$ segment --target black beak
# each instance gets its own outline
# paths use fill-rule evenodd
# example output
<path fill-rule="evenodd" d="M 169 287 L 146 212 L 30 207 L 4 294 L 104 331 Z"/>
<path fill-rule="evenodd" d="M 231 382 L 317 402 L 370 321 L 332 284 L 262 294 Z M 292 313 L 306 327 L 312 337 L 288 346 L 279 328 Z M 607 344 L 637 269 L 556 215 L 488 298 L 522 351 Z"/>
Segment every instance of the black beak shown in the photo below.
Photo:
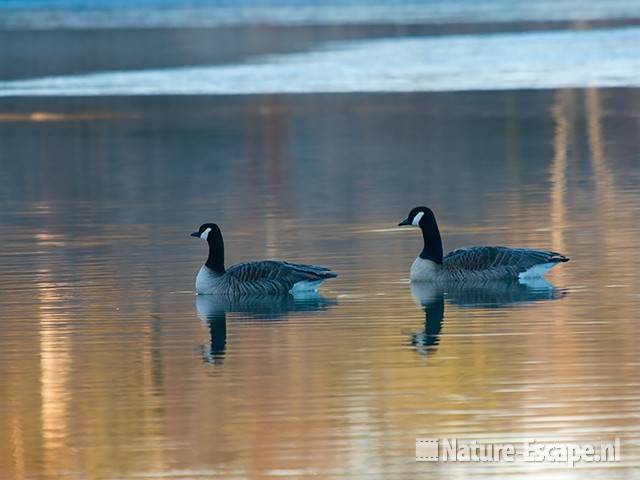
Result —
<path fill-rule="evenodd" d="M 403 220 L 398 224 L 398 226 L 402 226 L 411 225 L 411 223 L 408 218 Z"/>
<path fill-rule="evenodd" d="M 198 232 L 194 232 L 190 234 L 190 236 L 199 238 L 200 237 L 200 233 Z"/>

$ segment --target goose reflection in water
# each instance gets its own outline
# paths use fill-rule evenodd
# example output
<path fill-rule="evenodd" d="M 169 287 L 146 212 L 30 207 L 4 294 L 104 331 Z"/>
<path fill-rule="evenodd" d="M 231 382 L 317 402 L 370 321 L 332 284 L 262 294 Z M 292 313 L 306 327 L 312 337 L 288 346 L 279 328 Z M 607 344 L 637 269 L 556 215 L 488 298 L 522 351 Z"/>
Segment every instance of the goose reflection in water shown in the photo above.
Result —
<path fill-rule="evenodd" d="M 293 296 L 291 294 L 254 296 L 196 295 L 196 307 L 199 318 L 209 327 L 211 339 L 209 346 L 203 346 L 203 358 L 209 363 L 222 363 L 227 345 L 227 313 L 233 314 L 234 321 L 251 320 L 270 321 L 280 321 L 285 319 L 289 314 L 320 311 L 324 311 L 337 304 L 335 300 L 326 299 L 316 292 L 309 292 Z"/>
<path fill-rule="evenodd" d="M 566 293 L 557 289 L 554 285 L 542 278 L 537 278 L 526 282 L 520 281 L 448 282 L 415 282 L 411 283 L 411 292 L 417 304 L 421 306 L 425 313 L 424 331 L 411 334 L 411 343 L 420 354 L 427 355 L 432 355 L 436 350 L 440 340 L 440 335 L 444 321 L 445 307 L 445 297 L 446 303 L 462 307 L 485 308 L 489 309 L 507 307 L 517 303 L 551 300 L 563 297 Z"/>

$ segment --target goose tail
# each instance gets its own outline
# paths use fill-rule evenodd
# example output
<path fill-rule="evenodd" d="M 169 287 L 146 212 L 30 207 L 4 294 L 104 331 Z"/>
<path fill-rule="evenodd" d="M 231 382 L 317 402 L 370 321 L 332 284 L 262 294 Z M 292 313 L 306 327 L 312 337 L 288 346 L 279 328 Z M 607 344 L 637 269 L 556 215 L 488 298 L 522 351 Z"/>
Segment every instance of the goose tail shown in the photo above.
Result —
<path fill-rule="evenodd" d="M 571 259 L 570 258 L 558 253 L 553 252 L 549 252 L 553 254 L 553 256 L 549 260 L 553 263 L 562 263 L 567 262 Z"/>
<path fill-rule="evenodd" d="M 288 267 L 303 275 L 305 279 L 295 282 L 289 292 L 293 294 L 302 294 L 317 291 L 318 287 L 326 280 L 337 277 L 337 273 L 328 268 L 314 265 L 298 264 L 288 264 Z"/>
<path fill-rule="evenodd" d="M 293 270 L 311 277 L 317 280 L 324 280 L 332 278 L 336 278 L 338 274 L 329 268 L 324 267 L 315 265 L 301 264 L 296 264 L 285 262 L 287 266 Z"/>
<path fill-rule="evenodd" d="M 535 252 L 539 254 L 542 253 L 543 259 L 538 263 L 537 263 L 518 275 L 519 279 L 523 280 L 530 279 L 541 278 L 552 268 L 560 263 L 568 262 L 571 258 L 556 252 Z"/>

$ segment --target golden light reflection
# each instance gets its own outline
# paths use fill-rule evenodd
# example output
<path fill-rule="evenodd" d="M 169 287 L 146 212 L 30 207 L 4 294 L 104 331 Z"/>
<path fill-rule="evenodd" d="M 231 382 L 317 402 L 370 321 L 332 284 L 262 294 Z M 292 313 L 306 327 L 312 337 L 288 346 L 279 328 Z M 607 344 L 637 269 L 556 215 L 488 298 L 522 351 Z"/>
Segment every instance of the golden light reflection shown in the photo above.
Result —
<path fill-rule="evenodd" d="M 16 113 L 10 112 L 0 112 L 0 122 L 55 122 L 78 121 L 112 120 L 115 119 L 131 119 L 140 118 L 142 114 L 135 112 L 109 113 L 94 112 L 78 113 L 39 112 Z"/>
<path fill-rule="evenodd" d="M 552 108 L 552 113 L 555 124 L 554 141 L 554 156 L 551 166 L 551 188 L 550 197 L 551 219 L 551 236 L 552 250 L 559 252 L 566 252 L 566 247 L 564 231 L 566 227 L 566 201 L 567 181 L 566 177 L 567 169 L 568 132 L 570 125 L 568 120 L 567 105 L 574 101 L 573 93 L 566 90 L 559 90 L 554 96 L 555 102 Z M 561 278 L 562 272 L 557 273 Z"/>
<path fill-rule="evenodd" d="M 60 330 L 66 321 L 55 308 L 61 298 L 52 282 L 52 274 L 45 269 L 38 273 L 37 283 L 39 300 L 40 350 L 40 366 L 42 437 L 43 453 L 45 461 L 45 468 L 50 469 L 52 475 L 61 468 L 70 460 L 65 454 L 66 435 L 68 431 L 69 407 L 68 385 L 71 365 L 71 360 L 69 338 Z"/>
<path fill-rule="evenodd" d="M 612 173 L 605 157 L 602 118 L 601 96 L 599 90 L 590 88 L 585 90 L 585 104 L 587 124 L 587 135 L 591 154 L 590 156 L 594 173 L 596 191 L 601 200 L 604 207 L 608 208 L 614 194 L 614 182 Z"/>
<path fill-rule="evenodd" d="M 24 442 L 25 442 L 23 429 L 20 424 L 19 406 L 15 404 L 16 402 L 13 397 L 11 400 L 11 443 L 14 465 L 14 469 L 16 478 L 25 478 L 26 467 L 26 463 Z"/>

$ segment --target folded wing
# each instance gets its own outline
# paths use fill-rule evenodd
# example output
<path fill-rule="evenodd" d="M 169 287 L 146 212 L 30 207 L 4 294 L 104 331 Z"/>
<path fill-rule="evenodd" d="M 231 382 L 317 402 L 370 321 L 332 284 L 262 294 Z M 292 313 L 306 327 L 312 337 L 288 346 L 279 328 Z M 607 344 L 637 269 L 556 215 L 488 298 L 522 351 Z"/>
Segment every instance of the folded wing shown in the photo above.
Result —
<path fill-rule="evenodd" d="M 324 280 L 336 277 L 336 273 L 327 268 L 313 265 L 295 264 L 284 261 L 265 260 L 238 264 L 231 267 L 227 270 L 225 275 L 233 285 L 233 291 L 243 294 L 271 294 L 291 291 L 295 285 L 304 282 L 318 286 Z"/>
<path fill-rule="evenodd" d="M 483 276 L 487 278 L 516 277 L 530 274 L 534 276 L 544 274 L 544 272 L 558 263 L 570 260 L 563 255 L 556 252 L 548 251 L 498 246 L 481 246 L 477 247 L 462 248 L 455 250 L 446 255 L 443 260 L 443 268 L 455 275 L 458 271 L 462 276 L 470 272 L 476 272 L 478 276 Z"/>

